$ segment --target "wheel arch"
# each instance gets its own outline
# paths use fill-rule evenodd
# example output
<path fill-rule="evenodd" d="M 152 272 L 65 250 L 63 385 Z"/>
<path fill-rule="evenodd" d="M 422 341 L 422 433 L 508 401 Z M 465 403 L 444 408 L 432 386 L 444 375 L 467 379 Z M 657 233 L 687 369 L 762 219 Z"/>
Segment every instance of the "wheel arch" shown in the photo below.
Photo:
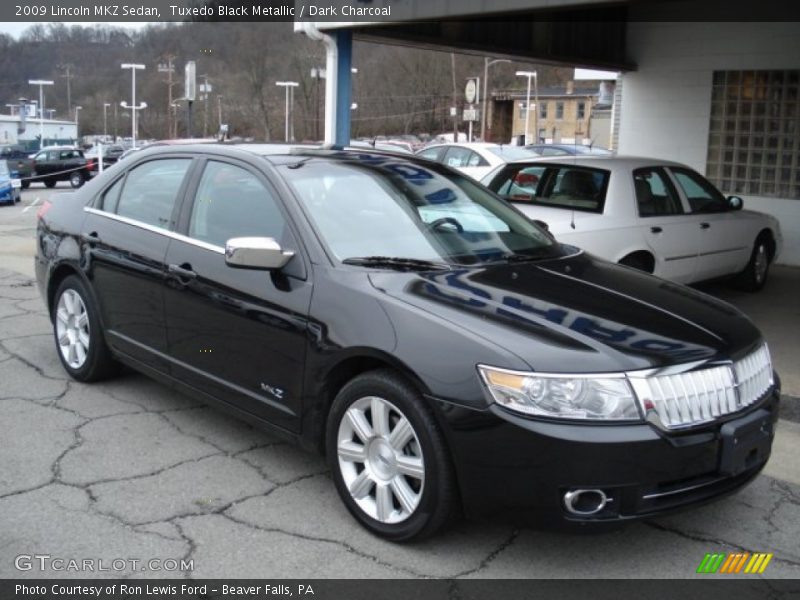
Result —
<path fill-rule="evenodd" d="M 655 255 L 650 249 L 639 249 L 628 251 L 618 258 L 616 262 L 621 264 L 628 259 L 642 259 L 649 268 L 648 272 L 652 274 L 654 273 L 657 262 Z"/>
<path fill-rule="evenodd" d="M 307 422 L 303 429 L 306 433 L 303 437 L 306 443 L 321 453 L 325 454 L 325 432 L 328 416 L 335 397 L 348 382 L 361 374 L 380 369 L 389 369 L 403 377 L 423 396 L 430 395 L 430 390 L 413 370 L 400 360 L 384 351 L 374 348 L 361 347 L 349 349 L 317 371 L 316 375 L 310 379 L 315 382 L 305 397 L 317 399 L 313 410 L 307 411 Z"/>

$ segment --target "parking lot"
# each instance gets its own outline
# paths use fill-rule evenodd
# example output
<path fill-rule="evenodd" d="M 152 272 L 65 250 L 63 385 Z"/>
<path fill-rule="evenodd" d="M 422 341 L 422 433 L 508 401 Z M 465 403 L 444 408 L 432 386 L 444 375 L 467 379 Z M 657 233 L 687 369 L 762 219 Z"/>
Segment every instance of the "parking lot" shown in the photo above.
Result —
<path fill-rule="evenodd" d="M 481 577 L 486 578 L 600 577 L 691 578 L 706 553 L 743 551 L 775 553 L 764 577 L 800 578 L 800 442 L 799 309 L 796 301 L 800 269 L 774 267 L 766 291 L 753 295 L 736 292 L 719 283 L 701 288 L 734 303 L 751 316 L 765 334 L 784 385 L 785 402 L 771 461 L 755 482 L 734 496 L 688 512 L 604 534 L 583 535 L 548 533 L 492 523 L 460 523 L 434 540 L 412 545 L 394 545 L 374 538 L 357 525 L 340 502 L 322 460 L 133 372 L 103 384 L 85 385 L 68 380 L 58 360 L 47 317 L 31 273 L 36 205 L 70 189 L 63 183 L 52 191 L 37 186 L 25 191 L 20 205 L 0 208 L 0 422 L 4 425 L 0 452 L 0 578 L 52 576 L 109 576 L 109 572 L 20 571 L 15 565 L 16 556 L 42 554 L 65 559 L 124 559 L 124 567 L 115 576 L 309 578 Z M 141 566 L 151 560 L 192 560 L 192 569 L 168 571 Z"/>

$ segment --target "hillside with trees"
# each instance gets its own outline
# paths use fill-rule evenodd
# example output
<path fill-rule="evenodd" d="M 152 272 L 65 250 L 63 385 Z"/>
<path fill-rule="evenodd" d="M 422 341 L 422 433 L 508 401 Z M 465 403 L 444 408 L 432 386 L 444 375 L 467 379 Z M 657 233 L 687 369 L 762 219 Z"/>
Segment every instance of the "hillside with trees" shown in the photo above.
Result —
<path fill-rule="evenodd" d="M 131 101 L 130 71 L 120 69 L 121 62 L 144 63 L 147 70 L 137 72 L 137 102 L 146 101 L 149 107 L 139 114 L 139 138 L 171 138 L 168 73 L 157 67 L 173 61 L 172 98 L 183 97 L 183 67 L 188 60 L 196 61 L 199 84 L 204 74 L 213 88 L 207 102 L 194 102 L 193 135 L 215 134 L 220 110 L 233 135 L 264 140 L 283 140 L 284 116 L 284 90 L 275 86 L 275 81 L 296 80 L 294 121 L 296 140 L 318 139 L 324 113 L 324 82 L 313 79 L 311 69 L 325 67 L 324 46 L 292 31 L 292 23 L 193 22 L 151 25 L 137 31 L 100 24 L 87 27 L 57 23 L 31 26 L 18 40 L 0 34 L 0 99 L 5 104 L 16 103 L 20 97 L 37 98 L 38 92 L 26 82 L 32 78 L 54 79 L 56 85 L 46 88 L 46 108 L 56 108 L 56 118 L 74 119 L 74 106 L 81 105 L 80 124 L 81 135 L 103 133 L 103 105 L 108 102 L 108 134 L 130 135 L 130 115 L 119 106 L 120 101 Z M 450 53 L 355 41 L 353 65 L 359 69 L 354 76 L 353 100 L 358 106 L 353 113 L 353 137 L 410 133 L 452 131 L 453 69 Z M 460 54 L 455 56 L 455 77 L 459 106 L 463 101 L 463 89 L 466 77 L 483 75 L 483 57 Z M 513 74 L 519 68 L 531 68 L 531 64 L 499 64 L 492 68 L 490 88 L 522 87 L 525 82 Z M 541 86 L 569 79 L 570 69 L 539 66 Z M 186 102 L 173 108 L 178 136 L 186 136 Z"/>

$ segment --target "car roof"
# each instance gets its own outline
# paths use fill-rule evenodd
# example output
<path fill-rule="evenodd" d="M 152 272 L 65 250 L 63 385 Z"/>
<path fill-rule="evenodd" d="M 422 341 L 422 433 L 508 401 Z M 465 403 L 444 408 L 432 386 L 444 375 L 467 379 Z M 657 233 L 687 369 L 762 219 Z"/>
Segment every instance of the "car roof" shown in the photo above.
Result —
<path fill-rule="evenodd" d="M 318 144 L 256 143 L 224 143 L 216 142 L 214 143 L 161 144 L 154 144 L 140 150 L 136 154 L 143 157 L 176 152 L 228 154 L 232 156 L 246 154 L 253 155 L 263 158 L 274 164 L 284 164 L 298 161 L 298 157 L 340 160 L 346 159 L 348 155 L 359 156 L 391 157 L 395 159 L 424 164 L 429 164 L 433 162 L 407 152 L 357 147 L 325 146 Z"/>
<path fill-rule="evenodd" d="M 622 155 L 572 155 L 568 156 L 536 157 L 512 161 L 508 164 L 529 163 L 544 163 L 563 164 L 610 169 L 615 168 L 623 168 L 634 169 L 643 167 L 662 166 L 668 166 L 687 167 L 684 164 L 659 158 Z"/>

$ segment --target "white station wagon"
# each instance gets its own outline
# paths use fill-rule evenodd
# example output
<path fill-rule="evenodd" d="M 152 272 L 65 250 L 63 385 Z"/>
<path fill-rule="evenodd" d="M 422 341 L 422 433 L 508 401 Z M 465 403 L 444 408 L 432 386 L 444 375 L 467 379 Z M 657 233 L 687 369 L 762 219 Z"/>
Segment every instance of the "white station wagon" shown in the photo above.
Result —
<path fill-rule="evenodd" d="M 685 165 L 656 159 L 615 156 L 588 156 L 516 161 L 496 168 L 482 179 L 483 184 L 513 203 L 530 218 L 545 222 L 554 236 L 561 242 L 580 247 L 604 259 L 640 269 L 677 282 L 687 283 L 735 275 L 743 288 L 756 291 L 765 284 L 770 264 L 781 251 L 782 238 L 778 221 L 770 215 L 742 209 L 743 200 L 735 195 L 727 198 L 700 174 Z"/>

